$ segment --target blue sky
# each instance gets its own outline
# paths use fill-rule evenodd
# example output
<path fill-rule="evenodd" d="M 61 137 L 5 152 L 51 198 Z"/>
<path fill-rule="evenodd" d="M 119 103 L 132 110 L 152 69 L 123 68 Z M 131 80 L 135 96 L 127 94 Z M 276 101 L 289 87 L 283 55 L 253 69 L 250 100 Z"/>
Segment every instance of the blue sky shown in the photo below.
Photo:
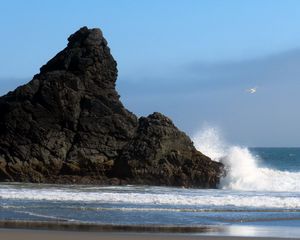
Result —
<path fill-rule="evenodd" d="M 68 36 L 82 26 L 100 27 L 109 43 L 113 55 L 118 62 L 119 78 L 117 85 L 122 100 L 127 108 L 139 115 L 147 115 L 154 111 L 160 111 L 171 117 L 179 128 L 192 135 L 204 125 L 216 126 L 222 130 L 229 142 L 250 146 L 299 146 L 300 116 L 298 104 L 300 99 L 300 17 L 299 13 L 300 1 L 282 0 L 253 0 L 249 1 L 193 0 L 182 1 L 176 0 L 118 0 L 95 1 L 57 0 L 47 1 L 31 0 L 23 1 L 9 0 L 0 2 L 0 25 L 1 29 L 0 48 L 1 53 L 0 64 L 0 93 L 3 94 L 30 80 L 40 67 L 66 45 Z M 245 89 L 257 86 L 257 94 L 248 94 Z"/>

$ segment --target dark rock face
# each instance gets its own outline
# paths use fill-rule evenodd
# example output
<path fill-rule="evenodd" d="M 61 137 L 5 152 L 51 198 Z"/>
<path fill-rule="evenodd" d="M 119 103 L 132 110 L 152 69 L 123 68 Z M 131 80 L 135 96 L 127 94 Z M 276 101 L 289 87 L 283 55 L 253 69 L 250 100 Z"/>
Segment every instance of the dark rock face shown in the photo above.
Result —
<path fill-rule="evenodd" d="M 168 118 L 158 113 L 138 119 L 135 115 L 124 108 L 115 89 L 117 74 L 116 62 L 111 55 L 107 43 L 99 29 L 90 29 L 83 27 L 68 38 L 68 46 L 41 68 L 40 72 L 27 84 L 0 98 L 0 181 L 52 182 L 59 183 L 79 183 L 122 184 L 127 183 L 211 187 L 216 187 L 223 168 L 221 164 L 212 161 L 195 149 L 192 142 L 184 133 L 179 131 Z"/>
<path fill-rule="evenodd" d="M 135 135 L 124 148 L 116 162 L 115 169 L 117 175 L 130 179 L 134 179 L 134 182 L 142 184 L 168 185 L 175 186 L 187 186 L 210 187 L 216 186 L 219 180 L 220 167 L 219 163 L 214 162 L 204 155 L 197 151 L 194 147 L 192 142 L 188 136 L 176 128 L 170 119 L 159 113 L 153 113 L 146 118 L 142 116 L 139 120 L 139 125 Z"/>

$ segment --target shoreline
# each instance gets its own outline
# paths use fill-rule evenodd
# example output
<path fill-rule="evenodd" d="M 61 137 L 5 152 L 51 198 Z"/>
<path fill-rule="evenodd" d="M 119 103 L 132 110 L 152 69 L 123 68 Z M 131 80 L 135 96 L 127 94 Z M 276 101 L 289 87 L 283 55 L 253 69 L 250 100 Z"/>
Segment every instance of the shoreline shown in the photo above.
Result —
<path fill-rule="evenodd" d="M 16 229 L 35 230 L 62 231 L 95 232 L 121 232 L 156 233 L 193 233 L 191 234 L 199 233 L 203 233 L 220 232 L 222 227 L 214 226 L 189 226 L 167 225 L 122 225 L 108 224 L 86 223 L 79 222 L 59 221 L 33 221 L 11 220 L 0 220 L 0 229 Z"/>
<path fill-rule="evenodd" d="M 274 228 L 262 228 L 254 234 L 253 227 L 242 226 L 242 227 L 217 225 L 207 226 L 188 226 L 166 225 L 125 225 L 103 224 L 60 221 L 26 221 L 2 220 L 0 223 L 0 239 L 13 240 L 25 239 L 38 240 L 42 239 L 47 240 L 59 240 L 70 239 L 75 240 L 79 239 L 92 240 L 100 239 L 115 240 L 124 239 L 122 240 L 139 239 L 143 240 L 158 239 L 170 240 L 174 239 L 183 240 L 189 239 L 212 240 L 214 239 L 221 240 L 237 239 L 235 240 L 260 239 L 267 240 L 272 239 L 276 240 L 287 239 L 300 239 L 300 234 L 292 235 L 289 228 L 278 229 Z M 281 235 L 282 231 L 290 232 L 288 234 Z"/>
<path fill-rule="evenodd" d="M 300 239 L 298 238 L 258 237 L 232 236 L 211 236 L 182 233 L 166 233 L 132 232 L 85 232 L 81 231 L 77 232 L 71 231 L 53 231 L 47 230 L 13 229 L 0 229 L 0 239 L 11 240 L 20 240 L 24 239 L 37 240 L 65 240 L 69 239 L 76 240 L 83 240 L 81 239 L 90 240 L 143 240 L 158 240 L 162 239 L 167 240 L 197 240 L 195 239 L 204 240 L 228 240 L 232 239 L 239 240 L 255 240 L 253 239 L 269 240 Z"/>

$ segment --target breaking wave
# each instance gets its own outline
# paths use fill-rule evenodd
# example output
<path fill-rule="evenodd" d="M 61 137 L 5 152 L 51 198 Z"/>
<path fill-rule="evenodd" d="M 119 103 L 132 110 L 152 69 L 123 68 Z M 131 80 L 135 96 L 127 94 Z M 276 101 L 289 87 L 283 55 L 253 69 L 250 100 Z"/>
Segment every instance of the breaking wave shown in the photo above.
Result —
<path fill-rule="evenodd" d="M 219 187 L 223 189 L 254 191 L 273 191 L 296 192 L 300 192 L 300 186 L 299 182 L 300 176 L 300 172 L 281 171 L 277 169 L 266 167 L 252 154 L 248 148 L 239 146 L 229 146 L 222 138 L 219 130 L 215 128 L 207 128 L 202 130 L 192 138 L 197 149 L 211 158 L 216 161 L 222 162 L 225 166 L 227 172 L 226 176 L 222 178 Z"/>

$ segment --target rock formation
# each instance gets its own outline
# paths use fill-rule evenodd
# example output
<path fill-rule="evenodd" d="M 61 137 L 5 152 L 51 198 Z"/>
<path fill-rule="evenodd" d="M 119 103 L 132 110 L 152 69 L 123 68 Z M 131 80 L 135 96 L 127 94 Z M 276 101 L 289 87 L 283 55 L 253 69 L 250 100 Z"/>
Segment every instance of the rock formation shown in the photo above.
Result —
<path fill-rule="evenodd" d="M 171 185 L 193 187 L 216 187 L 223 168 L 222 164 L 214 162 L 196 150 L 188 136 L 176 128 L 171 120 L 161 114 L 157 113 L 138 119 L 135 115 L 124 108 L 115 89 L 115 84 L 117 77 L 117 65 L 100 30 L 83 27 L 68 38 L 68 45 L 45 65 L 41 67 L 40 72 L 27 84 L 19 87 L 15 90 L 0 98 L 0 181 L 42 182 L 53 183 L 129 184 L 142 184 Z"/>

